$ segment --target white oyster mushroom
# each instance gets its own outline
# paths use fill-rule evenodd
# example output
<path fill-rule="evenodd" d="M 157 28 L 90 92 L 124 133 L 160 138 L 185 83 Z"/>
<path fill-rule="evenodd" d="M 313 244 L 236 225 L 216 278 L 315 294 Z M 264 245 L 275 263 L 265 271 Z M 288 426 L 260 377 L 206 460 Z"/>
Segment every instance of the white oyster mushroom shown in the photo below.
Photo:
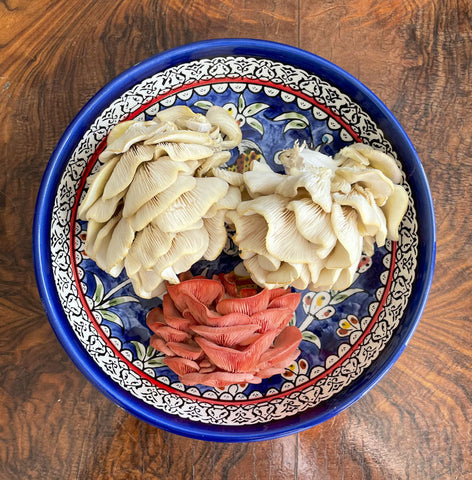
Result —
<path fill-rule="evenodd" d="M 267 195 L 276 193 L 276 189 L 287 181 L 287 176 L 285 175 L 274 172 L 268 164 L 253 161 L 250 166 L 250 169 L 242 174 L 244 184 L 250 196 L 254 198 L 261 195 Z"/>
<path fill-rule="evenodd" d="M 130 223 L 137 232 L 141 230 L 173 204 L 182 194 L 191 190 L 196 187 L 196 181 L 194 177 L 189 175 L 180 175 L 176 178 L 175 182 L 163 191 L 157 194 L 141 206 L 134 214 L 129 217 Z"/>
<path fill-rule="evenodd" d="M 104 161 L 108 157 L 112 154 L 119 154 L 129 150 L 130 147 L 135 144 L 146 140 L 156 134 L 169 130 L 169 124 L 162 124 L 152 121 L 132 121 L 125 123 L 126 127 L 124 130 L 121 124 L 116 125 L 111 131 L 107 140 L 107 148 L 100 156 L 100 160 Z"/>
<path fill-rule="evenodd" d="M 242 193 L 242 202 L 235 211 L 227 214 L 228 219 L 233 222 L 236 230 L 234 241 L 239 246 L 244 264 L 256 283 L 267 288 L 277 286 L 316 289 L 344 289 L 349 287 L 356 277 L 356 272 L 363 250 L 369 255 L 373 255 L 375 244 L 382 246 L 387 238 L 398 240 L 398 227 L 407 208 L 408 196 L 402 186 L 395 185 L 402 177 L 394 159 L 367 146 L 348 146 L 333 158 L 295 144 L 293 148 L 282 153 L 279 157 L 287 175 L 282 176 L 271 171 L 266 165 L 252 164 L 250 170 L 242 175 L 244 186 L 251 199 Z M 237 184 L 241 177 L 234 177 L 233 184 Z"/>
<path fill-rule="evenodd" d="M 349 207 L 343 207 L 335 203 L 331 213 L 331 220 L 334 232 L 338 240 L 330 255 L 326 258 L 326 268 L 347 268 L 354 264 L 358 265 L 362 251 L 362 238 L 359 233 L 357 226 L 358 222 L 358 215 L 356 211 Z"/>
<path fill-rule="evenodd" d="M 393 183 L 398 184 L 401 182 L 401 172 L 394 158 L 387 154 L 366 144 L 361 143 L 357 143 L 344 148 L 334 157 L 341 157 L 354 158 L 366 165 L 365 161 L 371 167 L 379 170 L 392 180 Z"/>
<path fill-rule="evenodd" d="M 213 168 L 210 173 L 215 177 L 219 178 L 225 181 L 230 185 L 238 187 L 242 187 L 244 185 L 244 181 L 243 174 L 238 172 L 233 171 L 220 168 Z"/>
<path fill-rule="evenodd" d="M 204 175 L 213 169 L 219 167 L 230 160 L 232 154 L 228 151 L 224 150 L 225 151 L 219 151 L 214 153 L 209 157 L 206 158 L 201 164 L 196 171 L 196 176 L 202 176 Z"/>
<path fill-rule="evenodd" d="M 154 219 L 152 222 L 165 232 L 176 232 L 185 230 L 191 225 L 203 218 L 210 208 L 224 197 L 228 190 L 228 184 L 222 180 L 214 177 L 207 178 L 195 178 L 196 182 L 195 188 L 184 193 L 163 212 Z"/>
<path fill-rule="evenodd" d="M 119 203 L 123 195 L 119 194 L 109 199 L 105 199 L 103 196 L 97 199 L 93 205 L 88 209 L 85 216 L 88 221 L 93 220 L 97 222 L 102 223 L 107 222 L 115 213 Z"/>
<path fill-rule="evenodd" d="M 338 205 L 345 206 L 349 206 L 355 209 L 359 215 L 359 220 L 358 227 L 361 234 L 364 235 L 375 236 L 381 231 L 385 237 L 387 233 L 385 217 L 382 211 L 378 206 L 369 191 L 367 191 L 361 187 L 356 186 L 347 194 L 337 193 L 333 193 L 333 198 Z"/>
<path fill-rule="evenodd" d="M 182 171 L 184 172 L 187 170 L 185 162 L 175 162 L 167 157 L 162 157 L 156 160 L 142 164 L 138 169 L 125 197 L 123 216 L 128 217 L 134 215 L 145 203 L 174 184 Z"/>
<path fill-rule="evenodd" d="M 192 230 L 185 232 L 180 232 L 176 234 L 168 251 L 160 257 L 155 265 L 150 269 L 141 269 L 134 275 L 130 276 L 134 288 L 137 294 L 143 298 L 151 298 L 155 291 L 161 289 L 160 285 L 167 281 L 171 283 L 179 283 L 178 274 L 185 271 L 189 270 L 193 264 L 201 258 L 208 247 L 208 234 L 204 228 L 196 230 Z"/>
<path fill-rule="evenodd" d="M 218 201 L 213 204 L 207 211 L 203 216 L 203 218 L 208 218 L 212 217 L 221 210 L 235 210 L 241 202 L 241 193 L 240 188 L 229 185 L 226 194 Z"/>
<path fill-rule="evenodd" d="M 99 157 L 103 164 L 92 180 L 87 193 L 79 208 L 80 218 L 89 222 L 85 248 L 87 253 L 102 269 L 115 276 L 125 267 L 137 294 L 146 298 L 161 293 L 167 282 L 178 283 L 178 274 L 188 270 L 201 258 L 214 259 L 220 254 L 227 240 L 225 220 L 227 210 L 236 208 L 241 200 L 241 189 L 215 176 L 202 176 L 227 162 L 231 155 L 226 149 L 238 143 L 241 135 L 239 126 L 226 111 L 217 107 L 211 108 L 209 117 L 192 112 L 188 107 L 178 106 L 159 112 L 155 119 L 150 121 L 127 121 L 115 126 L 109 134 L 106 148 Z"/>
<path fill-rule="evenodd" d="M 153 147 L 145 146 L 141 144 L 136 144 L 131 146 L 128 150 L 122 153 L 105 186 L 103 192 L 103 198 L 108 199 L 112 198 L 124 192 L 131 183 L 138 167 L 141 163 L 149 161 L 153 159 L 154 150 Z"/>
<path fill-rule="evenodd" d="M 126 257 L 135 237 L 135 233 L 126 218 L 122 217 L 114 228 L 108 246 L 106 254 L 106 261 L 107 269 L 113 277 L 117 277 L 122 271 L 124 263 L 124 258 Z"/>
<path fill-rule="evenodd" d="M 318 205 L 312 202 L 311 198 L 303 198 L 301 199 L 288 202 L 286 209 L 294 211 L 297 229 L 307 240 L 313 244 L 313 247 L 320 258 L 326 258 L 336 244 L 337 238 L 334 232 L 331 222 L 331 216 Z"/>
<path fill-rule="evenodd" d="M 152 224 L 150 224 L 136 234 L 134 241 L 125 260 L 125 265 L 128 275 L 134 275 L 140 268 L 150 269 L 156 264 L 160 256 L 164 255 L 170 248 L 175 234 L 164 232 Z"/>
<path fill-rule="evenodd" d="M 236 121 L 226 110 L 221 107 L 214 105 L 207 110 L 206 117 L 210 123 L 218 127 L 221 132 L 225 137 L 221 143 L 221 149 L 231 149 L 237 146 L 242 141 L 242 134 L 239 125 Z"/>
<path fill-rule="evenodd" d="M 87 213 L 89 209 L 103 194 L 104 189 L 120 157 L 115 157 L 109 162 L 103 165 L 98 172 L 89 178 L 89 187 L 86 195 L 80 204 L 78 210 L 78 217 L 83 220 L 87 220 Z"/>
<path fill-rule="evenodd" d="M 404 188 L 398 185 L 395 185 L 393 194 L 388 198 L 384 206 L 382 206 L 382 210 L 385 215 L 387 224 L 387 238 L 395 241 L 399 241 L 399 235 L 398 233 L 400 224 L 405 214 L 408 207 L 408 202 L 409 200 L 408 195 Z"/>
<path fill-rule="evenodd" d="M 208 232 L 209 240 L 208 249 L 203 253 L 203 258 L 211 261 L 216 259 L 220 254 L 224 248 L 228 237 L 225 222 L 226 210 L 220 209 L 212 216 L 203 218 L 204 229 Z"/>
<path fill-rule="evenodd" d="M 356 168 L 341 167 L 337 170 L 336 174 L 346 180 L 352 185 L 356 184 L 371 192 L 377 204 L 380 206 L 384 205 L 388 198 L 393 193 L 394 187 L 393 182 L 379 170 L 371 168 L 360 169 Z"/>
<path fill-rule="evenodd" d="M 258 197 L 255 199 L 243 202 L 238 207 L 237 212 L 244 216 L 256 214 L 263 216 L 267 224 L 268 229 L 266 239 L 266 247 L 268 252 L 275 257 L 283 261 L 291 263 L 308 263 L 316 257 L 316 253 L 309 241 L 304 238 L 299 232 L 296 226 L 295 213 L 286 208 L 287 201 L 280 195 L 274 194 Z"/>

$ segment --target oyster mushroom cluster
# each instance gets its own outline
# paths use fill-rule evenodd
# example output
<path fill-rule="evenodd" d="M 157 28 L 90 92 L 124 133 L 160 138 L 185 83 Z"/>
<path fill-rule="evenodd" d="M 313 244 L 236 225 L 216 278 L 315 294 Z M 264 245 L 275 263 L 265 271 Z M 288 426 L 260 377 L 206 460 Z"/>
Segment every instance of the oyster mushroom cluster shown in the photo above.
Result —
<path fill-rule="evenodd" d="M 279 156 L 287 174 L 276 173 L 266 164 L 253 162 L 250 170 L 240 175 L 215 168 L 212 174 L 243 189 L 245 199 L 233 210 L 228 210 L 226 214 L 235 227 L 236 233 L 233 239 L 238 246 L 245 266 L 255 283 L 268 289 L 292 286 L 299 289 L 321 290 L 328 289 L 342 290 L 349 287 L 353 281 L 362 252 L 372 256 L 375 245 L 384 246 L 386 239 L 398 240 L 398 228 L 408 206 L 408 193 L 398 184 L 401 180 L 401 173 L 394 159 L 388 155 L 364 144 L 356 144 L 344 148 L 332 158 L 315 151 L 301 148 L 296 143 L 294 148 L 285 151 Z"/>
<path fill-rule="evenodd" d="M 178 274 L 189 270 L 193 264 L 202 258 L 213 260 L 219 255 L 226 241 L 225 213 L 237 207 L 241 199 L 240 189 L 219 178 L 204 176 L 208 171 L 225 163 L 230 157 L 230 150 L 241 142 L 241 131 L 235 120 L 222 107 L 212 106 L 205 115 L 195 113 L 186 106 L 177 106 L 159 112 L 152 121 L 126 121 L 114 126 L 107 139 L 107 146 L 98 159 L 104 164 L 92 178 L 86 195 L 79 207 L 78 218 L 88 221 L 85 251 L 101 269 L 116 277 L 125 267 L 136 293 L 143 298 L 150 298 L 165 292 L 166 283 L 179 283 Z"/>
<path fill-rule="evenodd" d="M 220 275 L 211 279 L 196 277 L 183 281 L 177 285 L 169 285 L 168 291 L 163 298 L 163 306 L 152 309 L 147 316 L 147 324 L 153 333 L 149 344 L 165 354 L 164 363 L 179 376 L 179 380 L 187 386 L 200 384 L 220 388 L 237 383 L 260 383 L 263 379 L 283 372 L 300 354 L 299 345 L 303 337 L 297 327 L 288 325 L 300 300 L 300 293 L 291 293 L 284 289 L 260 290 L 241 298 L 235 286 L 234 275 Z"/>

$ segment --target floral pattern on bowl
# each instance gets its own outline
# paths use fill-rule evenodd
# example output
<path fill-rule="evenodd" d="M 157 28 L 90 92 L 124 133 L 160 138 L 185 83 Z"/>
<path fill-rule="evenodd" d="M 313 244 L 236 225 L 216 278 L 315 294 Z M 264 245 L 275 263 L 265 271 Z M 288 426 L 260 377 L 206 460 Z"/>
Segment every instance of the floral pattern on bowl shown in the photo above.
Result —
<path fill-rule="evenodd" d="M 417 266 L 418 242 L 416 211 L 410 186 L 403 173 L 403 185 L 410 196 L 409 208 L 401 225 L 399 242 L 388 242 L 371 257 L 362 257 L 353 285 L 345 291 L 302 292 L 302 299 L 292 322 L 302 330 L 301 355 L 284 373 L 263 381 L 260 385 L 233 385 L 223 389 L 183 386 L 163 362 L 163 355 L 149 346 L 150 331 L 146 325 L 146 314 L 161 303 L 161 299 L 144 300 L 136 296 L 125 272 L 115 279 L 100 270 L 83 250 L 87 224 L 76 219 L 77 207 L 86 190 L 86 179 L 99 169 L 98 155 L 104 149 L 107 134 L 117 122 L 129 119 L 150 119 L 161 109 L 181 103 L 201 113 L 214 104 L 223 106 L 237 119 L 243 132 L 243 140 L 227 165 L 228 169 L 244 171 L 253 159 L 267 163 L 277 172 L 283 171 L 278 158 L 283 149 L 292 147 L 295 141 L 305 141 L 312 148 L 331 155 L 352 142 L 364 141 L 396 157 L 396 151 L 372 118 L 352 99 L 331 83 L 299 67 L 256 56 L 221 55 L 189 60 L 156 72 L 113 98 L 81 135 L 60 176 L 53 201 L 50 228 L 51 271 L 66 325 L 99 375 L 107 378 L 105 392 L 120 391 L 139 410 L 146 410 L 146 420 L 150 421 L 154 411 L 159 426 L 163 425 L 160 415 L 203 425 L 228 427 L 251 426 L 283 421 L 337 398 L 364 374 L 387 346 L 398 328 L 413 288 Z M 229 230 L 227 245 L 216 262 L 200 261 L 192 268 L 193 273 L 210 275 L 234 270 L 240 262 Z"/>

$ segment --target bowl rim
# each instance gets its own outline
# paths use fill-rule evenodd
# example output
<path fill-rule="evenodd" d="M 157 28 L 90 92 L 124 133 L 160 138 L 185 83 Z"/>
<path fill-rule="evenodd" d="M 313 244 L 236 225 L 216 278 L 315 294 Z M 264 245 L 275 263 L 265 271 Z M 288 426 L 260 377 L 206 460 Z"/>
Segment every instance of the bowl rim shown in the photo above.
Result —
<path fill-rule="evenodd" d="M 412 143 L 394 115 L 374 93 L 353 76 L 336 65 L 308 51 L 276 42 L 246 38 L 229 38 L 201 41 L 181 46 L 156 54 L 126 70 L 98 91 L 83 107 L 65 130 L 51 156 L 44 173 L 36 201 L 33 228 L 33 251 L 35 275 L 41 300 L 52 328 L 60 343 L 78 369 L 94 386 L 115 403 L 139 419 L 159 428 L 179 435 L 204 440 L 226 442 L 248 442 L 272 439 L 292 434 L 317 425 L 333 417 L 360 399 L 389 371 L 409 342 L 422 315 L 432 283 L 436 248 L 436 232 L 433 200 L 424 170 Z M 379 357 L 353 382 L 338 395 L 303 413 L 265 424 L 238 426 L 220 426 L 183 419 L 158 410 L 136 398 L 113 382 L 96 364 L 74 334 L 65 316 L 57 294 L 51 266 L 50 247 L 50 225 L 57 186 L 72 152 L 93 121 L 111 102 L 133 86 L 157 72 L 185 62 L 222 55 L 262 57 L 296 66 L 327 80 L 352 98 L 375 120 L 395 149 L 406 167 L 407 179 L 412 188 L 417 213 L 421 212 L 421 220 L 418 224 L 418 270 L 411 296 L 400 324 Z"/>

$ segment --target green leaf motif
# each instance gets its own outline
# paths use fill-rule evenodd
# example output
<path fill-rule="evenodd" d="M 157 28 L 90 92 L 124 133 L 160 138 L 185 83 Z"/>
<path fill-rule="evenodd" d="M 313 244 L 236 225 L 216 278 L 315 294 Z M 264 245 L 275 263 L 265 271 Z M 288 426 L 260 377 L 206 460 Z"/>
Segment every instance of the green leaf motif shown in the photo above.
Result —
<path fill-rule="evenodd" d="M 247 117 L 247 116 L 251 117 L 258 113 L 267 108 L 269 108 L 269 105 L 264 103 L 258 102 L 256 102 L 246 107 L 243 112 L 243 115 Z"/>
<path fill-rule="evenodd" d="M 315 344 L 320 350 L 321 348 L 321 342 L 318 336 L 313 333 L 309 331 L 306 331 L 302 332 L 302 340 Z"/>
<path fill-rule="evenodd" d="M 290 130 L 297 130 L 306 128 L 309 125 L 300 120 L 292 120 L 286 124 L 284 128 L 284 133 L 285 133 Z"/>
<path fill-rule="evenodd" d="M 102 308 L 107 308 L 130 302 L 139 302 L 137 299 L 131 296 L 118 296 L 120 297 L 115 297 L 108 300 L 103 303 Z"/>
<path fill-rule="evenodd" d="M 115 313 L 111 311 L 101 309 L 97 309 L 98 313 L 99 312 L 103 319 L 108 320 L 108 321 L 116 324 L 124 328 L 123 322 L 122 321 L 120 317 Z"/>
<path fill-rule="evenodd" d="M 238 99 L 238 111 L 241 112 L 244 110 L 246 105 L 243 95 L 241 94 Z"/>
<path fill-rule="evenodd" d="M 348 289 L 340 292 L 333 296 L 330 302 L 331 305 L 335 305 L 340 303 L 344 301 L 348 298 L 356 293 L 364 292 L 364 290 L 362 289 L 355 288 L 351 289 Z"/>
<path fill-rule="evenodd" d="M 260 121 L 257 120 L 257 119 L 250 117 L 246 119 L 247 124 L 251 127 L 257 131 L 261 134 L 261 137 L 264 133 L 264 128 Z"/>
<path fill-rule="evenodd" d="M 165 366 L 164 361 L 163 363 L 164 357 L 163 355 L 152 358 L 146 361 L 146 367 L 155 368 L 161 367 Z"/>
<path fill-rule="evenodd" d="M 136 350 L 136 352 L 138 359 L 144 362 L 146 355 L 146 347 L 141 343 L 137 341 L 131 341 L 131 342 L 134 346 Z"/>
<path fill-rule="evenodd" d="M 213 106 L 213 103 L 209 101 L 203 100 L 201 100 L 194 103 L 193 106 L 195 106 L 204 110 L 208 110 L 209 108 Z"/>
<path fill-rule="evenodd" d="M 306 125 L 305 126 L 305 127 L 309 125 L 309 121 L 306 116 L 297 112 L 286 112 L 274 118 L 273 121 L 294 120 L 298 120 Z"/>
<path fill-rule="evenodd" d="M 95 290 L 93 296 L 93 301 L 95 305 L 100 304 L 103 299 L 105 292 L 104 286 L 103 283 L 99 277 L 95 274 L 93 274 L 95 279 L 95 285 L 96 283 Z"/>

